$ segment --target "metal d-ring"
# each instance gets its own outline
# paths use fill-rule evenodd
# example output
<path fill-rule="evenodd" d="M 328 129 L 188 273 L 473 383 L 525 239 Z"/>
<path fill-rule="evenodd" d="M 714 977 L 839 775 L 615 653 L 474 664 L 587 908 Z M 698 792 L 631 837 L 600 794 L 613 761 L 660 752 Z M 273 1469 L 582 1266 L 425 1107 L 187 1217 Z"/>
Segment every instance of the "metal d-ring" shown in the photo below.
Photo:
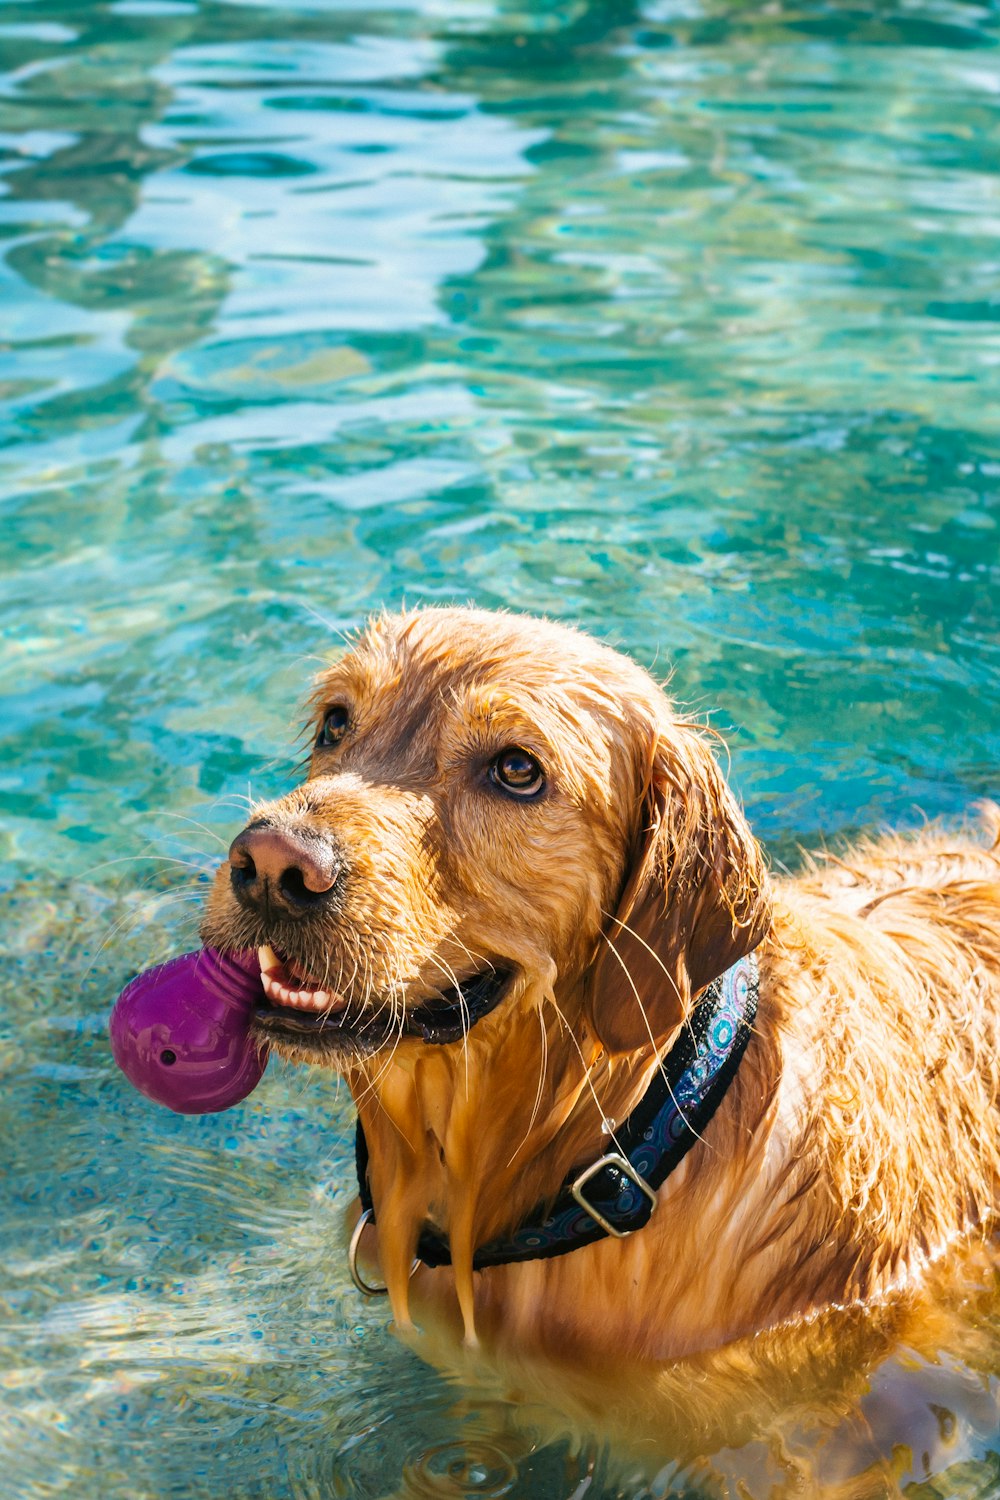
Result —
<path fill-rule="evenodd" d="M 358 1270 L 357 1260 L 362 1234 L 369 1223 L 374 1221 L 373 1209 L 366 1208 L 362 1212 L 353 1230 L 348 1247 L 348 1270 L 354 1285 L 364 1296 L 373 1297 L 387 1295 L 388 1289 L 386 1285 L 374 1286 L 366 1282 Z M 420 1264 L 419 1258 L 414 1258 L 409 1273 L 411 1278 Z"/>

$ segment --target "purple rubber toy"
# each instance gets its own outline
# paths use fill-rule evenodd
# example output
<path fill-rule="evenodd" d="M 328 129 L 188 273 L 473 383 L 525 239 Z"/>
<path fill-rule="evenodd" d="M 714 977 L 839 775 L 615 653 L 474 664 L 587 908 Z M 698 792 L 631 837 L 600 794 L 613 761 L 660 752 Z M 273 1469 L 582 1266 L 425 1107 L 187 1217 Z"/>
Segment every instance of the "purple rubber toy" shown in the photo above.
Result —
<path fill-rule="evenodd" d="M 249 1095 L 261 1078 L 267 1063 L 267 1051 L 249 1033 L 254 1004 L 264 996 L 256 952 L 232 954 L 205 948 L 143 972 L 128 984 L 115 1003 L 110 1022 L 111 1049 L 116 1062 L 139 1092 L 179 1113 L 198 1114 L 225 1110 Z"/>

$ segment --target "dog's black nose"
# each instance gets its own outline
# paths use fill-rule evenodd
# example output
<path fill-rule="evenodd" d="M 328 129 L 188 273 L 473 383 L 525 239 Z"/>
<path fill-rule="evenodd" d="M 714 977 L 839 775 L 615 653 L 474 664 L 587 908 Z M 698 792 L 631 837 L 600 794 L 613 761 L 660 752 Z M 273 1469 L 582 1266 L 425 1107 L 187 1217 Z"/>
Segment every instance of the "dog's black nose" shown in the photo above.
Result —
<path fill-rule="evenodd" d="M 344 867 L 334 846 L 321 836 L 281 829 L 268 824 L 251 824 L 238 835 L 229 849 L 232 888 L 241 905 L 260 910 L 271 904 L 281 907 L 290 915 L 306 915 L 329 903 L 335 892 Z"/>

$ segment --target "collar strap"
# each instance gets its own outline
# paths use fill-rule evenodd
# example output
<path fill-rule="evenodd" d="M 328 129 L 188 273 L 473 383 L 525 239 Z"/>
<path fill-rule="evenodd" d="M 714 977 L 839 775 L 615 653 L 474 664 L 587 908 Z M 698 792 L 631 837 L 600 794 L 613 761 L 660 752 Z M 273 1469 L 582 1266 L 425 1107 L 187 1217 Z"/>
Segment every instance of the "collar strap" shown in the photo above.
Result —
<path fill-rule="evenodd" d="M 657 1190 L 702 1135 L 734 1078 L 751 1035 L 758 1002 L 759 972 L 755 953 L 743 957 L 704 990 L 678 1040 L 661 1062 L 642 1100 L 620 1128 L 609 1121 L 609 1150 L 594 1163 L 567 1176 L 550 1205 L 539 1205 L 508 1238 L 492 1241 L 476 1250 L 474 1269 L 560 1255 L 608 1236 L 624 1237 L 646 1226 L 654 1210 Z M 451 1263 L 447 1239 L 428 1227 L 419 1238 L 417 1259 L 432 1268 Z M 356 1137 L 356 1163 L 362 1208 L 374 1217 L 369 1185 L 367 1144 L 359 1118 Z"/>

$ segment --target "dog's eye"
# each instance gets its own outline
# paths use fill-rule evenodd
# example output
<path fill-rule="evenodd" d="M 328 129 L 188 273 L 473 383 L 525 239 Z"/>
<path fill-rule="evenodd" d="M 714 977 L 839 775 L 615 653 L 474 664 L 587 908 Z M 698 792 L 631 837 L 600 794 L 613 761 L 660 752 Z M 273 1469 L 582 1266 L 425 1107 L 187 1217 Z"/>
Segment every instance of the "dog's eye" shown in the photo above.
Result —
<path fill-rule="evenodd" d="M 541 791 L 545 782 L 544 772 L 538 760 L 526 750 L 514 746 L 504 751 L 494 759 L 489 770 L 491 781 L 519 797 L 533 797 Z"/>
<path fill-rule="evenodd" d="M 347 731 L 350 721 L 349 713 L 346 707 L 342 705 L 337 705 L 327 710 L 317 741 L 317 746 L 328 747 L 338 744 L 343 738 Z"/>

